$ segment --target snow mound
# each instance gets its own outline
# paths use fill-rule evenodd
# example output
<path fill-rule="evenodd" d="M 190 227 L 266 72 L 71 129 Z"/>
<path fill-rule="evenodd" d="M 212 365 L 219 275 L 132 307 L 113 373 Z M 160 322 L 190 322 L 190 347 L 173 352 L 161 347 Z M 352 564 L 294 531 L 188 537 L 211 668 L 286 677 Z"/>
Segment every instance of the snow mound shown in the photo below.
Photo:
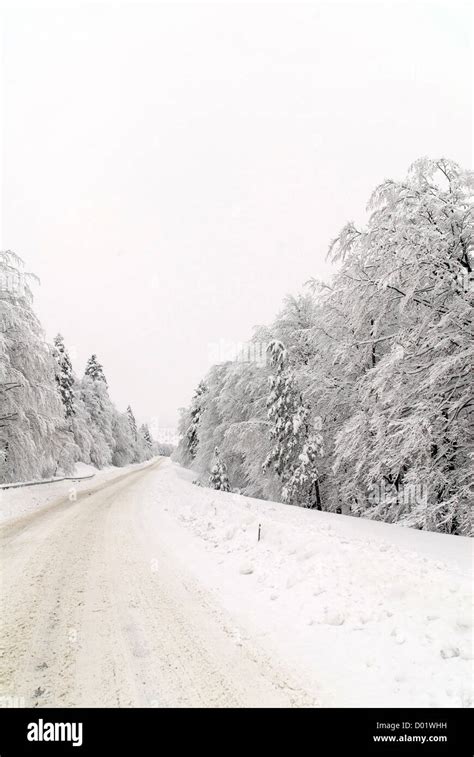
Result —
<path fill-rule="evenodd" d="M 472 701 L 471 681 L 472 665 L 472 539 L 420 531 L 361 518 L 318 512 L 192 486 L 189 475 L 175 464 L 164 464 L 157 479 L 156 507 L 165 502 L 176 529 L 173 538 L 182 545 L 183 554 L 194 554 L 193 571 L 246 629 L 249 636 L 260 639 L 312 681 L 324 706 L 385 707 L 467 707 Z M 243 586 L 237 575 L 255 576 Z"/>

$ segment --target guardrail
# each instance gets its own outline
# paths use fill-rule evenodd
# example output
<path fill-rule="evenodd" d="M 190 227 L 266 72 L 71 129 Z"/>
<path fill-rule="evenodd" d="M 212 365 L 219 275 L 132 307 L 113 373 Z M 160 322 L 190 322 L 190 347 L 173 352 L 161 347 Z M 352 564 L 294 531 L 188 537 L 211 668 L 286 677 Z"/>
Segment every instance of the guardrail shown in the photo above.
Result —
<path fill-rule="evenodd" d="M 93 478 L 97 474 L 91 474 L 87 476 L 73 476 L 49 479 L 44 479 L 36 481 L 26 482 L 9 483 L 0 485 L 0 490 L 38 485 L 61 482 L 62 481 L 78 481 L 85 480 Z"/>

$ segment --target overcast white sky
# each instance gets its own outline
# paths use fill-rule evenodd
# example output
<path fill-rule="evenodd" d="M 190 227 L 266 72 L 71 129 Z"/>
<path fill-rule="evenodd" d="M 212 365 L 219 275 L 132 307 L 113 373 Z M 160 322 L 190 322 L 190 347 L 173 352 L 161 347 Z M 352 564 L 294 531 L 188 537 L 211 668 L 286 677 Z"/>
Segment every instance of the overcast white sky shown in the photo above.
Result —
<path fill-rule="evenodd" d="M 315 3 L 291 4 L 254 3 L 115 5 L 77 4 L 71 9 L 18 8 L 3 15 L 2 123 L 3 127 L 3 247 L 15 249 L 43 282 L 36 292 L 36 309 L 50 339 L 60 330 L 75 354 L 74 365 L 79 374 L 93 351 L 103 363 L 113 398 L 122 409 L 130 402 L 141 420 L 151 417 L 156 425 L 175 426 L 178 407 L 187 404 L 197 383 L 209 367 L 209 343 L 248 340 L 254 325 L 272 320 L 286 292 L 297 292 L 308 278 L 329 273 L 325 258 L 328 243 L 348 219 L 360 220 L 371 189 L 386 177 L 401 178 L 412 161 L 421 155 L 446 156 L 470 166 L 472 157 L 472 22 L 468 3 Z"/>

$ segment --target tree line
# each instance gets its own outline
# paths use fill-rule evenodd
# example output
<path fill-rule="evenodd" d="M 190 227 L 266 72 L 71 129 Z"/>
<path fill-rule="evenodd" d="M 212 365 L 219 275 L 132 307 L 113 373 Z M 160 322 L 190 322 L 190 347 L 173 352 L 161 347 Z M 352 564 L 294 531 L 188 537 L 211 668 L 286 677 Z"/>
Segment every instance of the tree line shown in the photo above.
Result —
<path fill-rule="evenodd" d="M 342 512 L 439 532 L 472 535 L 473 467 L 473 395 L 471 374 L 473 362 L 473 173 L 446 159 L 432 160 L 424 158 L 412 164 L 405 181 L 385 181 L 371 194 L 365 228 L 347 223 L 329 247 L 329 257 L 338 267 L 330 282 L 311 280 L 302 294 L 288 297 L 272 325 L 256 327 L 251 341 L 266 348 L 266 363 L 234 360 L 214 365 L 201 381 L 189 407 L 181 411 L 177 461 L 196 470 L 200 481 L 221 489 L 215 470 L 224 464 L 228 489 L 257 497 L 335 512 Z"/>
<path fill-rule="evenodd" d="M 95 354 L 89 357 L 83 377 L 76 376 L 63 337 L 58 333 L 52 346 L 47 343 L 40 323 L 33 310 L 32 275 L 25 273 L 23 261 L 13 251 L 2 251 L 0 255 L 0 482 L 28 481 L 73 473 L 75 464 L 80 461 L 101 468 L 110 465 L 122 466 L 147 460 L 157 454 L 169 454 L 170 450 L 154 441 L 146 423 L 138 427 L 131 406 L 121 413 L 112 402 L 103 368 Z"/>

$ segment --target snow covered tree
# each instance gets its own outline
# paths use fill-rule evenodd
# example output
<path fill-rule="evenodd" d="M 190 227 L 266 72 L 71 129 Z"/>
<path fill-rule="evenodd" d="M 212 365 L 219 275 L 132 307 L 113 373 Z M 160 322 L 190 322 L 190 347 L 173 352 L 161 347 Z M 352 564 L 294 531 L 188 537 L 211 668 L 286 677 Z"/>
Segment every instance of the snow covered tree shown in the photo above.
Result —
<path fill-rule="evenodd" d="M 12 251 L 0 252 L 0 481 L 10 482 L 72 473 L 75 461 L 81 460 L 101 468 L 110 464 L 123 465 L 140 460 L 148 460 L 153 454 L 154 444 L 146 425 L 138 435 L 132 412 L 118 413 L 110 398 L 103 369 L 94 354 L 89 360 L 82 380 L 76 379 L 62 336 L 58 334 L 51 349 L 45 342 L 41 326 L 32 309 L 31 276 L 24 273 L 22 260 Z"/>
<path fill-rule="evenodd" d="M 85 375 L 91 379 L 96 382 L 100 381 L 104 383 L 107 388 L 107 383 L 103 369 L 102 365 L 98 362 L 97 357 L 94 353 L 89 359 L 87 363 L 85 371 Z"/>
<path fill-rule="evenodd" d="M 206 403 L 207 395 L 207 385 L 201 380 L 196 390 L 189 408 L 182 409 L 178 429 L 180 439 L 176 453 L 176 458 L 184 465 L 191 465 L 194 461 L 197 454 L 199 442 L 199 438 L 198 434 L 201 417 Z"/>
<path fill-rule="evenodd" d="M 138 436 L 137 429 L 136 420 L 134 414 L 130 405 L 128 405 L 126 413 L 127 411 L 128 420 L 132 435 L 134 440 L 136 441 L 137 439 L 137 434 Z"/>
<path fill-rule="evenodd" d="M 227 363 L 224 370 L 214 380 L 211 373 L 208 380 L 209 392 L 215 394 L 215 400 L 211 400 L 202 416 L 201 425 L 202 442 L 200 450 L 210 457 L 211 453 L 208 429 L 213 415 L 220 417 L 220 422 L 212 439 L 219 448 L 226 462 L 229 476 L 234 486 L 241 492 L 255 497 L 278 498 L 280 491 L 279 481 L 273 473 L 263 473 L 262 465 L 270 450 L 269 423 L 265 401 L 268 385 L 268 369 L 260 363 L 241 363 L 237 361 Z M 196 462 L 201 462 L 200 453 Z"/>
<path fill-rule="evenodd" d="M 140 431 L 141 435 L 144 440 L 146 447 L 151 451 L 153 447 L 153 442 L 149 428 L 147 424 L 142 424 L 140 428 Z"/>
<path fill-rule="evenodd" d="M 260 363 L 235 360 L 213 366 L 204 379 L 205 390 L 201 396 L 198 430 L 199 442 L 195 448 L 195 457 L 190 459 L 186 433 L 191 426 L 191 410 L 195 410 L 195 402 L 191 408 L 183 410 L 178 429 L 181 439 L 173 458 L 184 465 L 191 465 L 206 482 L 214 460 L 215 447 L 218 446 L 226 462 L 229 477 L 237 488 L 250 496 L 274 498 L 278 497 L 280 489 L 275 476 L 262 474 L 262 464 L 270 448 L 268 433 L 269 424 L 266 413 L 267 368 Z"/>
<path fill-rule="evenodd" d="M 160 456 L 170 457 L 175 450 L 175 446 L 172 444 L 164 442 L 156 442 L 155 445 L 156 454 Z"/>
<path fill-rule="evenodd" d="M 377 188 L 369 203 L 370 215 L 365 229 L 348 223 L 330 247 L 330 256 L 339 268 L 329 282 L 313 281 L 307 294 L 286 298 L 281 312 L 270 326 L 259 326 L 254 336 L 261 344 L 270 342 L 271 390 L 265 415 L 267 366 L 226 363 L 212 367 L 205 379 L 206 391 L 183 413 L 180 423 L 181 443 L 175 456 L 185 465 L 191 463 L 202 476 L 211 466 L 216 445 L 223 453 L 232 479 L 247 494 L 307 505 L 369 517 L 447 533 L 472 534 L 472 494 L 474 475 L 474 397 L 471 376 L 474 353 L 472 334 L 474 285 L 473 175 L 447 159 L 416 161 L 404 181 L 387 181 Z M 324 429 L 324 455 L 321 433 Z"/>
<path fill-rule="evenodd" d="M 298 442 L 296 434 L 299 430 L 303 419 L 297 416 L 301 406 L 299 395 L 295 387 L 292 374 L 286 370 L 287 352 L 282 342 L 275 340 L 269 343 L 268 350 L 271 364 L 276 371 L 275 375 L 270 375 L 270 394 L 267 400 L 268 416 L 272 423 L 271 437 L 274 441 L 274 446 L 264 464 L 265 469 L 271 465 L 279 477 L 285 476 L 295 455 L 295 449 Z"/>
<path fill-rule="evenodd" d="M 310 429 L 310 415 L 297 388 L 293 373 L 287 367 L 287 352 L 282 342 L 274 339 L 268 346 L 271 363 L 277 373 L 270 377 L 270 394 L 267 401 L 269 419 L 272 423 L 271 434 L 274 445 L 264 464 L 264 469 L 271 466 L 283 483 L 282 496 L 285 502 L 321 509 L 321 502 L 316 461 L 317 456 L 322 454 L 322 438 L 315 428 Z"/>
<path fill-rule="evenodd" d="M 194 396 L 191 408 L 191 422 L 186 434 L 186 443 L 189 454 L 192 460 L 196 457 L 197 449 L 199 441 L 198 433 L 200 420 L 203 409 L 203 399 L 207 389 L 205 382 L 200 382 Z"/>
<path fill-rule="evenodd" d="M 53 354 L 56 366 L 55 373 L 57 385 L 59 390 L 69 428 L 72 433 L 76 447 L 75 454 L 75 461 L 91 462 L 91 452 L 93 448 L 93 436 L 88 426 L 90 420 L 81 393 L 81 386 L 74 374 L 71 361 L 62 336 L 58 334 L 54 341 Z"/>
<path fill-rule="evenodd" d="M 230 485 L 227 471 L 227 467 L 220 457 L 219 449 L 216 446 L 214 454 L 214 461 L 209 478 L 209 484 L 211 488 L 226 492 L 230 492 Z"/>
<path fill-rule="evenodd" d="M 124 438 L 124 434 L 129 433 L 128 418 L 126 427 L 109 397 L 107 384 L 102 365 L 97 361 L 97 357 L 94 353 L 89 359 L 87 363 L 84 376 L 80 384 L 80 396 L 84 407 L 90 433 L 92 437 L 92 443 L 90 451 L 90 460 L 96 467 L 101 468 L 112 463 L 115 455 L 115 460 L 120 460 L 120 465 L 126 464 L 125 459 L 129 462 L 129 453 L 124 451 L 129 445 Z M 115 434 L 119 435 L 117 440 Z"/>
<path fill-rule="evenodd" d="M 91 458 L 91 454 L 94 444 L 94 438 L 90 426 L 90 418 L 85 404 L 82 397 L 81 383 L 75 379 L 75 398 L 74 400 L 75 414 L 68 419 L 75 443 L 78 449 L 77 461 L 81 461 L 88 464 L 92 462 Z"/>
<path fill-rule="evenodd" d="M 23 272 L 23 262 L 13 251 L 0 252 L 0 435 L 0 468 L 3 481 L 16 481 L 51 476 L 61 471 L 71 472 L 76 448 L 66 425 L 64 411 L 55 381 L 55 362 L 50 349 L 45 342 L 41 326 L 32 308 L 32 293 L 29 283 L 31 278 Z"/>
<path fill-rule="evenodd" d="M 55 337 L 53 354 L 57 365 L 56 374 L 56 379 L 65 411 L 66 418 L 69 418 L 75 414 L 74 397 L 74 392 L 73 388 L 75 383 L 71 361 L 68 353 L 65 347 L 64 340 L 60 333 Z"/>
<path fill-rule="evenodd" d="M 112 464 L 118 466 L 124 466 L 137 461 L 137 441 L 130 424 L 130 416 L 128 412 L 122 414 L 115 409 L 112 422 L 112 430 L 114 441 Z"/>
<path fill-rule="evenodd" d="M 115 446 L 113 427 L 115 409 L 108 394 L 106 384 L 101 379 L 95 380 L 86 374 L 80 383 L 80 397 L 83 404 L 87 426 L 92 438 L 90 453 L 90 462 L 99 469 L 111 464 Z"/>
<path fill-rule="evenodd" d="M 149 460 L 155 453 L 154 451 L 155 447 L 153 439 L 148 426 L 145 422 L 138 428 L 138 436 L 136 446 L 137 454 L 136 458 L 137 462 L 143 462 Z"/>
<path fill-rule="evenodd" d="M 287 346 L 287 361 L 294 366 L 307 366 L 310 359 L 314 353 L 315 347 L 311 331 L 315 320 L 316 302 L 310 291 L 296 296 L 289 295 L 285 298 L 283 308 L 272 326 L 272 331 L 278 340 Z"/>
<path fill-rule="evenodd" d="M 348 363 L 358 359 L 361 369 L 354 382 L 353 411 L 336 436 L 335 466 L 343 478 L 343 492 L 356 503 L 356 508 L 362 513 L 423 528 L 466 534 L 472 529 L 469 503 L 472 497 L 473 455 L 472 419 L 474 399 L 469 375 L 474 354 L 472 338 L 473 294 L 469 279 L 472 273 L 471 249 L 473 236 L 472 199 L 474 192 L 473 176 L 448 160 L 432 161 L 424 159 L 414 163 L 405 182 L 386 181 L 375 192 L 370 203 L 372 213 L 366 231 L 348 225 L 333 246 L 334 256 L 343 263 L 338 279 L 344 295 L 348 333 L 353 336 L 340 346 Z M 367 489 L 383 482 L 396 491 L 395 497 L 367 500 Z M 425 493 L 421 496 L 406 496 L 409 489 Z"/>
<path fill-rule="evenodd" d="M 317 421 L 312 429 L 305 428 L 306 437 L 302 450 L 293 466 L 283 489 L 282 495 L 284 502 L 296 503 L 320 510 L 322 509 L 319 481 L 319 470 L 318 459 L 323 455 L 323 442 L 319 424 Z"/>

